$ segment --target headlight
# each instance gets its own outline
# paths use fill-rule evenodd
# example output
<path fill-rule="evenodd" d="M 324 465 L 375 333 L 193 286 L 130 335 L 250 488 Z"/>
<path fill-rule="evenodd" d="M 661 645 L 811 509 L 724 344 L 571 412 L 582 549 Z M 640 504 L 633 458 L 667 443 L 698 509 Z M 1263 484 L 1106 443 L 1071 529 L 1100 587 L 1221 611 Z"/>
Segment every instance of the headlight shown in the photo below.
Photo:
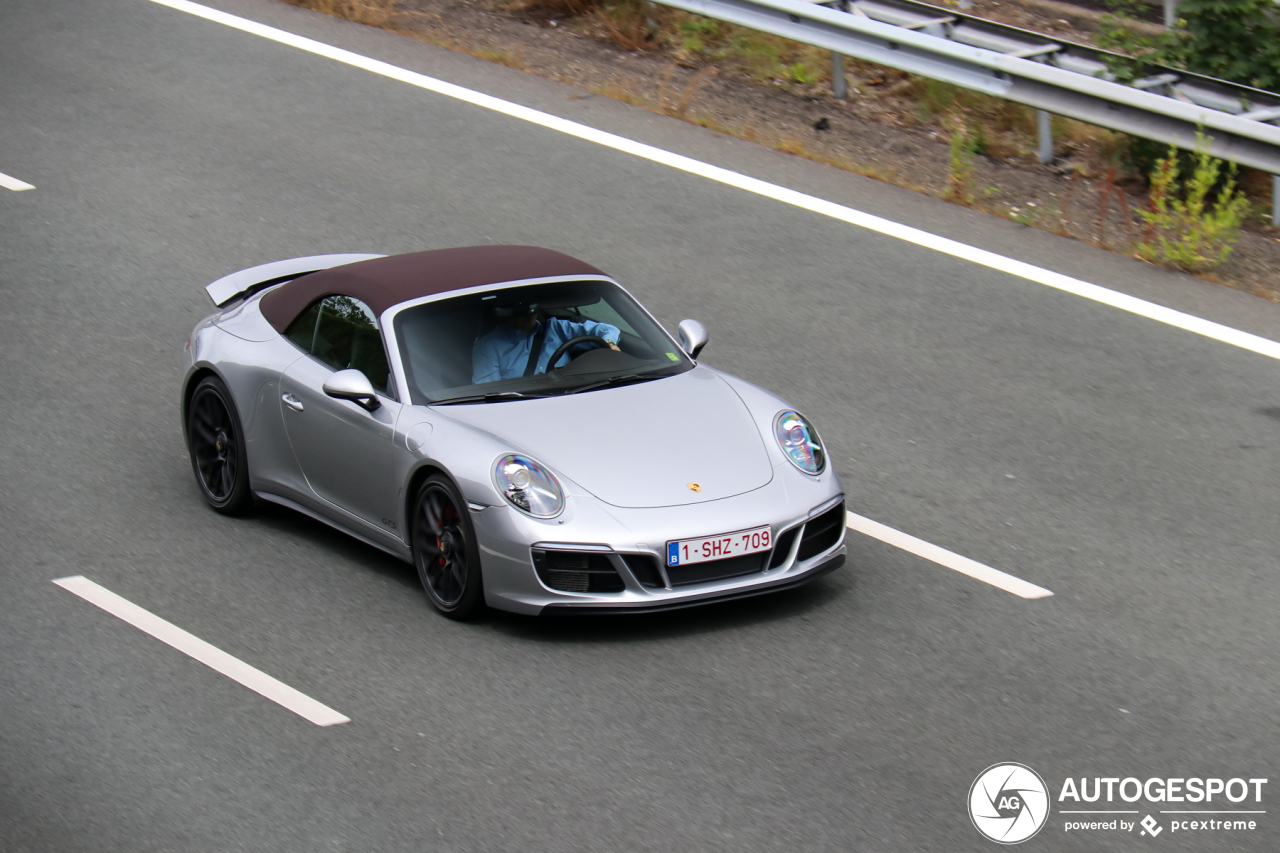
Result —
<path fill-rule="evenodd" d="M 803 472 L 814 475 L 821 473 L 825 467 L 825 452 L 819 437 L 810 423 L 801 415 L 794 411 L 784 411 L 775 418 L 775 436 L 783 452 L 792 463 Z"/>
<path fill-rule="evenodd" d="M 558 515 L 563 508 L 563 493 L 554 476 L 544 467 L 529 457 L 518 454 L 508 454 L 499 458 L 495 464 L 494 477 L 498 490 L 509 503 L 529 515 L 540 518 L 549 518 Z"/>

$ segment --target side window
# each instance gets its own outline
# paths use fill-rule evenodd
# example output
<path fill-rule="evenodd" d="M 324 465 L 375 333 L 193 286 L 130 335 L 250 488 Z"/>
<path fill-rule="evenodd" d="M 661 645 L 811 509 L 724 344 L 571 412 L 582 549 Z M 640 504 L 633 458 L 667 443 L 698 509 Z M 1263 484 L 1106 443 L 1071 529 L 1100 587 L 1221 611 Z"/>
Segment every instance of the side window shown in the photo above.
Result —
<path fill-rule="evenodd" d="M 348 296 L 331 295 L 316 303 L 301 314 L 286 331 L 286 336 L 316 358 L 335 370 L 354 368 L 363 372 L 375 389 L 387 394 L 389 367 L 376 319 L 371 310 L 363 303 Z"/>
<path fill-rule="evenodd" d="M 286 330 L 285 336 L 304 351 L 310 353 L 313 345 L 316 322 L 319 314 L 321 302 L 317 301 L 309 307 L 292 322 Z"/>

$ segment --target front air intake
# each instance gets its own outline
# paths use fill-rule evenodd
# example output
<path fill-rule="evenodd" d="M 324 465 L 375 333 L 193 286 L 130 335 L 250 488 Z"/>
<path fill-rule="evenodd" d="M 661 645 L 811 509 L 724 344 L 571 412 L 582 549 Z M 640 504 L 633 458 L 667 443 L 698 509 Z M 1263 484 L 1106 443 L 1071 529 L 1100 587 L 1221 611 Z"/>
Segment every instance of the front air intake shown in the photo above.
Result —
<path fill-rule="evenodd" d="M 607 555 L 603 553 L 534 549 L 532 553 L 535 569 L 540 580 L 548 587 L 557 591 L 590 593 L 619 592 L 626 587 Z"/>
<path fill-rule="evenodd" d="M 621 555 L 627 566 L 640 584 L 648 588 L 660 588 L 665 586 L 655 558 L 649 555 L 641 554 L 624 554 Z"/>
<path fill-rule="evenodd" d="M 777 537 L 774 547 L 773 554 L 769 564 L 769 570 L 779 568 L 785 564 L 791 553 L 795 540 L 800 528 L 796 527 L 786 531 Z"/>
<path fill-rule="evenodd" d="M 843 502 L 807 522 L 804 527 L 797 556 L 798 561 L 807 560 L 834 547 L 841 539 L 845 525 L 845 508 Z"/>

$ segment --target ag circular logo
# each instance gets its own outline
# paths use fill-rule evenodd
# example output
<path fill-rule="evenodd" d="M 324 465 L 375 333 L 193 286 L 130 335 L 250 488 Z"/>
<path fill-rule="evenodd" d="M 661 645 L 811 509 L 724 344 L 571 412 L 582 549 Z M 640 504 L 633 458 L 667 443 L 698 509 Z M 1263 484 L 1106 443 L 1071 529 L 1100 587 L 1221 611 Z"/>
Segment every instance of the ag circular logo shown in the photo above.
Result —
<path fill-rule="evenodd" d="M 1032 837 L 1045 825 L 1049 812 L 1049 795 L 1043 779 L 1031 768 L 1017 763 L 1001 763 L 989 767 L 976 778 L 969 792 L 968 806 L 971 819 L 978 831 L 991 840 L 1003 844 L 1017 844 Z"/>

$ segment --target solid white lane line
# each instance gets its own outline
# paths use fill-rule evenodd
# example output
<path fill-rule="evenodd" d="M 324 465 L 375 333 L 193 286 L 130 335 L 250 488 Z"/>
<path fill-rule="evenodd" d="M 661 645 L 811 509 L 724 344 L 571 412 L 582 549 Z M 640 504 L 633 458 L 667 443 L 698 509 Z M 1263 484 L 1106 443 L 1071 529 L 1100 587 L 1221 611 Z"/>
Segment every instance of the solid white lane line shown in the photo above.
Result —
<path fill-rule="evenodd" d="M 349 722 L 349 718 L 247 664 L 82 576 L 73 576 L 52 581 L 58 585 L 156 638 L 319 726 L 327 726 Z"/>
<path fill-rule="evenodd" d="M 1031 599 L 1053 596 L 1051 591 L 942 548 L 852 512 L 847 512 L 847 527 L 901 549 L 1024 598 Z"/>
<path fill-rule="evenodd" d="M 0 172 L 0 186 L 13 191 L 22 191 L 35 189 L 35 186 Z"/>
<path fill-rule="evenodd" d="M 1280 360 L 1280 343 L 1149 302 L 825 200 L 747 176 L 398 67 L 336 47 L 184 0 L 151 0 L 156 3 L 249 33 L 459 100 L 769 198 L 1082 297 Z"/>

